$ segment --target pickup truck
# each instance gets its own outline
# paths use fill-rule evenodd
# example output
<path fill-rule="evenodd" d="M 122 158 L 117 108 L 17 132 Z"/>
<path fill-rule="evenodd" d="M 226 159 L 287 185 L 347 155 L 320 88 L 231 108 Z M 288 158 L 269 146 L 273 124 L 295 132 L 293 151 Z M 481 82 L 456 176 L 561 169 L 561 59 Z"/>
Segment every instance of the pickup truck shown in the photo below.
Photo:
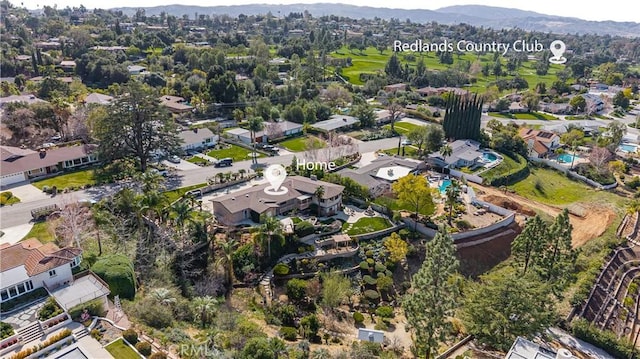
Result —
<path fill-rule="evenodd" d="M 54 204 L 50 205 L 37 208 L 31 210 L 31 215 L 34 221 L 40 221 L 45 219 L 50 215 L 60 210 L 59 206 L 57 204 Z"/>

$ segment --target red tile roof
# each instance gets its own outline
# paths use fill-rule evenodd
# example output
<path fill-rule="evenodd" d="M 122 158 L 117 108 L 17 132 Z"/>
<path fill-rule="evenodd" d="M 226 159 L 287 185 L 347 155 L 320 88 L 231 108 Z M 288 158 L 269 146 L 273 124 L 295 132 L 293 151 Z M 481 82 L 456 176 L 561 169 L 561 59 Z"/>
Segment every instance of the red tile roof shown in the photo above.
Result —
<path fill-rule="evenodd" d="M 78 248 L 69 247 L 61 249 L 53 243 L 43 244 L 36 239 L 32 238 L 12 245 L 0 247 L 0 271 L 3 272 L 19 266 L 24 265 L 28 275 L 33 276 L 66 264 L 70 263 L 73 259 L 81 254 L 82 250 Z"/>

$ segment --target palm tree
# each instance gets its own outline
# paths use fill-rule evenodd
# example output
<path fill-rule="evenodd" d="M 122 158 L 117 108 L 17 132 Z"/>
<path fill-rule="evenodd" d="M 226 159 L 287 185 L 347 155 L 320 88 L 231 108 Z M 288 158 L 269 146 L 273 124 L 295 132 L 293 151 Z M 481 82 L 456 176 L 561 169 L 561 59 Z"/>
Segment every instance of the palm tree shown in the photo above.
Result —
<path fill-rule="evenodd" d="M 214 313 L 215 307 L 218 303 L 216 299 L 210 296 L 205 296 L 203 297 L 196 297 L 193 301 L 193 305 L 196 317 L 201 320 L 201 326 L 204 327 L 210 321 L 211 317 Z"/>
<path fill-rule="evenodd" d="M 238 242 L 234 239 L 227 237 L 227 240 L 219 243 L 218 245 L 221 252 L 221 256 L 217 260 L 216 264 L 223 267 L 225 271 L 225 280 L 228 285 L 229 283 L 229 290 L 228 292 L 229 294 L 233 286 L 234 279 L 233 254 L 238 244 Z"/>
<path fill-rule="evenodd" d="M 439 152 L 444 158 L 448 157 L 452 155 L 452 149 L 448 144 L 444 144 L 446 145 L 441 146 Z"/>
<path fill-rule="evenodd" d="M 251 134 L 251 139 L 253 150 L 252 157 L 252 161 L 253 161 L 257 162 L 256 157 L 256 151 L 255 136 L 256 132 L 257 132 L 263 129 L 264 125 L 264 121 L 262 117 L 258 116 L 254 116 L 249 118 L 248 123 L 248 128 Z"/>
<path fill-rule="evenodd" d="M 323 198 L 325 193 L 325 189 L 324 186 L 321 186 L 317 187 L 314 193 L 314 196 L 317 197 L 319 203 L 322 198 Z"/>
<path fill-rule="evenodd" d="M 267 213 L 262 214 L 260 219 L 261 225 L 259 228 L 258 237 L 262 243 L 266 240 L 268 248 L 268 258 L 271 259 L 271 243 L 273 239 L 279 237 L 283 242 L 284 238 L 282 235 L 282 225 L 280 221 L 275 217 Z"/>
<path fill-rule="evenodd" d="M 240 178 L 244 178 L 244 174 L 245 175 L 247 171 L 245 169 L 241 169 L 238 171 L 240 175 Z"/>
<path fill-rule="evenodd" d="M 460 193 L 460 186 L 457 181 L 453 180 L 450 185 L 446 190 L 446 195 L 445 204 L 448 208 L 448 223 L 450 226 L 452 225 L 451 220 L 452 220 L 453 210 L 457 202 L 458 197 Z"/>
<path fill-rule="evenodd" d="M 151 293 L 152 298 L 158 302 L 160 304 L 166 306 L 176 303 L 177 299 L 173 296 L 172 292 L 169 289 L 162 287 L 153 290 Z"/>
<path fill-rule="evenodd" d="M 184 230 L 184 226 L 187 221 L 191 219 L 192 209 L 188 202 L 184 200 L 180 200 L 173 204 L 172 209 L 175 216 L 174 219 L 176 224 L 182 232 Z"/>

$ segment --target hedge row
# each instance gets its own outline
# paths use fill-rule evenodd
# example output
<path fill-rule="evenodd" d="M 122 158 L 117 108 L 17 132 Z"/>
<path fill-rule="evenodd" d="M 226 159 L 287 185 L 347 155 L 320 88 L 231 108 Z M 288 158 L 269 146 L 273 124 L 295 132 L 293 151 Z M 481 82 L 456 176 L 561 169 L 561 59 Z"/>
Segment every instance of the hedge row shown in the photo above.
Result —
<path fill-rule="evenodd" d="M 587 320 L 580 318 L 573 322 L 572 327 L 572 332 L 576 337 L 603 349 L 616 358 L 629 358 L 633 348 L 632 344 L 627 340 L 619 340 L 616 334 L 611 331 L 606 330 L 604 331 L 599 329 L 592 325 Z"/>

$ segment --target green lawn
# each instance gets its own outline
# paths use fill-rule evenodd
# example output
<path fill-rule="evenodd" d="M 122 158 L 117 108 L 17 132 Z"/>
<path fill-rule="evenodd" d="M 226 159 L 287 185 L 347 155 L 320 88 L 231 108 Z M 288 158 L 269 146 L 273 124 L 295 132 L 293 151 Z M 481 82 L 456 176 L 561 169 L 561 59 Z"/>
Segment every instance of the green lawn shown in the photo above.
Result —
<path fill-rule="evenodd" d="M 407 157 L 417 157 L 418 153 L 417 152 L 417 148 L 412 146 L 404 146 L 405 150 L 404 152 L 404 156 Z M 383 150 L 383 154 L 384 153 L 390 156 L 394 156 L 398 154 L 398 150 L 396 146 L 394 148 Z M 402 155 L 403 154 L 402 150 L 402 146 L 400 150 L 400 155 Z"/>
<path fill-rule="evenodd" d="M 181 197 L 187 192 L 191 190 L 199 188 L 204 187 L 208 184 L 204 183 L 200 183 L 202 184 L 198 184 L 190 186 L 180 188 L 164 192 L 164 194 L 169 202 L 170 203 L 172 203 L 177 200 Z"/>
<path fill-rule="evenodd" d="M 485 172 L 480 174 L 483 179 L 483 183 L 491 183 L 492 180 L 496 178 L 501 177 L 511 172 L 513 172 L 526 166 L 527 166 L 527 162 L 525 158 L 517 154 L 517 160 L 506 155 L 502 154 L 503 160 L 500 164 L 495 167 L 490 169 Z"/>
<path fill-rule="evenodd" d="M 537 120 L 558 120 L 558 118 L 554 116 L 540 112 L 524 113 L 506 114 L 494 112 L 489 112 L 487 115 L 495 117 L 511 119 L 521 119 L 526 120 L 524 119 Z"/>
<path fill-rule="evenodd" d="M 363 73 L 372 74 L 383 72 L 386 64 L 393 53 L 392 48 L 387 48 L 382 54 L 374 47 L 369 47 L 362 53 L 356 50 L 352 52 L 346 47 L 342 47 L 329 55 L 333 58 L 351 58 L 353 66 L 342 68 L 342 76 L 351 83 L 357 85 L 365 85 L 358 75 Z M 448 68 L 455 68 L 460 61 L 468 61 L 472 63 L 477 60 L 483 65 L 488 62 L 491 66 L 494 62 L 492 53 L 481 55 L 469 52 L 459 56 L 453 55 L 454 63 L 450 65 L 440 63 L 437 56 L 433 53 L 407 53 L 415 56 L 415 61 L 408 61 L 405 54 L 398 55 L 403 67 L 405 63 L 414 68 L 422 55 L 427 69 L 432 70 L 444 70 Z M 551 64 L 547 74 L 543 76 L 537 75 L 535 71 L 536 61 L 525 61 L 517 71 L 518 75 L 526 80 L 532 89 L 539 82 L 545 83 L 549 89 L 556 79 L 556 73 L 565 67 L 561 65 Z M 473 76 L 476 81 L 466 88 L 473 92 L 481 93 L 486 91 L 487 86 L 496 81 L 496 77 L 492 75 L 486 76 L 478 73 Z M 500 78 L 509 79 L 514 77 L 515 73 Z M 507 59 L 501 58 L 504 71 Z"/>
<path fill-rule="evenodd" d="M 514 190 L 518 194 L 522 196 L 539 202 L 554 205 L 563 205 L 581 201 L 589 201 L 598 191 L 580 182 L 572 180 L 559 172 L 554 170 L 541 168 L 532 168 L 531 173 L 527 178 L 508 187 Z"/>
<path fill-rule="evenodd" d="M 123 359 L 140 359 L 140 357 L 130 346 L 125 343 L 123 339 L 119 339 L 114 342 L 104 347 L 114 358 Z"/>
<path fill-rule="evenodd" d="M 17 197 L 13 195 L 10 191 L 0 192 L 0 206 L 10 205 L 15 204 L 21 202 L 21 200 Z"/>
<path fill-rule="evenodd" d="M 55 239 L 51 232 L 49 230 L 49 221 L 42 221 L 40 222 L 35 222 L 31 230 L 27 233 L 23 239 L 24 240 L 32 238 L 37 238 L 40 242 L 45 243 L 54 241 Z"/>
<path fill-rule="evenodd" d="M 396 199 L 391 198 L 382 196 L 376 198 L 373 202 L 379 205 L 384 206 L 388 208 L 393 211 L 402 210 L 413 212 L 415 211 L 415 208 L 410 208 L 401 202 Z M 429 215 L 432 214 L 428 212 L 428 208 L 424 207 L 418 212 L 423 215 Z"/>
<path fill-rule="evenodd" d="M 33 182 L 33 185 L 40 189 L 41 189 L 45 186 L 51 187 L 56 186 L 58 190 L 62 190 L 65 188 L 81 187 L 88 184 L 95 186 L 96 182 L 93 169 L 87 169 L 63 174 L 53 177 Z"/>
<path fill-rule="evenodd" d="M 295 152 L 301 152 L 306 150 L 307 148 L 306 144 L 309 139 L 315 139 L 319 143 L 322 148 L 326 147 L 326 142 L 323 141 L 314 136 L 308 136 L 304 137 L 297 137 L 281 142 L 278 144 L 290 151 Z"/>
<path fill-rule="evenodd" d="M 359 219 L 359 220 L 352 224 L 347 223 L 343 224 L 343 230 L 349 235 L 356 235 L 378 231 L 391 227 L 391 225 L 386 218 L 378 217 L 364 217 Z M 347 229 L 350 225 L 351 229 Z"/>
<path fill-rule="evenodd" d="M 200 164 L 205 165 L 209 163 L 208 161 L 200 157 L 196 156 L 193 156 L 186 160 L 188 161 L 188 162 L 196 164 Z"/>
<path fill-rule="evenodd" d="M 408 122 L 399 121 L 394 124 L 394 127 L 395 131 L 403 135 L 407 135 L 410 131 L 414 129 L 422 126 L 412 123 Z M 390 130 L 392 125 L 388 124 L 383 126 L 383 128 Z"/>
<path fill-rule="evenodd" d="M 243 147 L 235 145 L 230 145 L 230 147 L 225 149 L 217 150 L 212 150 L 207 153 L 208 156 L 213 157 L 217 159 L 228 158 L 232 158 L 234 162 L 240 161 L 249 160 L 251 159 L 250 155 L 252 151 Z M 265 156 L 258 152 L 256 157 L 262 157 Z"/>

